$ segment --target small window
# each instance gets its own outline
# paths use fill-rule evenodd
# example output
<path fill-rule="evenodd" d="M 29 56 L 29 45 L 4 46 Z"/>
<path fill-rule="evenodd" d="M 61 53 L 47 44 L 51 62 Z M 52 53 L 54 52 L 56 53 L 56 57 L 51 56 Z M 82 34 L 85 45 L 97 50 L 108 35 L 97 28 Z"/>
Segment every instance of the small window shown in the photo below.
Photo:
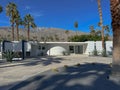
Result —
<path fill-rule="evenodd" d="M 45 50 L 45 47 L 43 45 L 42 50 Z"/>
<path fill-rule="evenodd" d="M 41 46 L 39 46 L 38 49 L 41 50 Z"/>
<path fill-rule="evenodd" d="M 70 53 L 74 53 L 74 46 L 69 46 L 69 49 Z"/>

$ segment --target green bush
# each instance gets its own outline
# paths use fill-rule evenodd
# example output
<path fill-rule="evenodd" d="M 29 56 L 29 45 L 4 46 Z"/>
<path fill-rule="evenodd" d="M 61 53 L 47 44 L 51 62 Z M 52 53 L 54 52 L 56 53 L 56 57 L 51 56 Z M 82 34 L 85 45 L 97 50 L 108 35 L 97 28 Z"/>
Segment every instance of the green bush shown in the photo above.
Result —
<path fill-rule="evenodd" d="M 96 36 L 91 35 L 87 34 L 89 35 L 74 35 L 76 36 L 69 37 L 69 41 L 72 42 L 79 42 L 92 41 L 101 41 L 101 36 L 95 35 Z"/>
<path fill-rule="evenodd" d="M 66 51 L 61 52 L 64 54 L 62 55 L 70 55 L 70 53 Z"/>
<path fill-rule="evenodd" d="M 107 56 L 106 50 L 103 50 L 102 52 L 102 56 L 104 57 L 108 57 Z"/>
<path fill-rule="evenodd" d="M 98 56 L 98 52 L 95 48 L 95 51 L 94 49 L 92 53 L 94 56 Z"/>
<path fill-rule="evenodd" d="M 74 66 L 80 66 L 80 63 L 78 63 Z"/>
<path fill-rule="evenodd" d="M 68 65 L 64 65 L 64 68 L 68 68 Z"/>
<path fill-rule="evenodd" d="M 12 62 L 12 59 L 18 55 L 16 53 L 9 50 L 3 53 L 3 57 L 7 59 L 6 60 L 9 62 Z"/>
<path fill-rule="evenodd" d="M 53 68 L 52 71 L 54 72 L 58 72 L 60 71 L 56 68 Z"/>

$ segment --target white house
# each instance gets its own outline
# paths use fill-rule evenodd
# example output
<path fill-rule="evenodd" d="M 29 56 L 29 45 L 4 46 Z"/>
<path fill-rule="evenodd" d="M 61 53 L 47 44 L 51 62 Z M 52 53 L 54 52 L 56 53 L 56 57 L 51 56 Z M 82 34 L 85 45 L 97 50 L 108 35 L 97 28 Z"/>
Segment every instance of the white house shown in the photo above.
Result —
<path fill-rule="evenodd" d="M 20 56 L 29 57 L 35 57 L 45 55 L 62 55 L 77 54 L 86 54 L 88 55 L 94 51 L 95 47 L 95 45 L 97 50 L 100 54 L 102 51 L 102 42 L 100 41 L 95 41 L 97 42 L 92 41 L 82 42 L 42 42 L 28 41 L 30 42 L 20 41 L 21 42 L 15 41 L 10 42 L 6 41 L 8 42 L 4 41 L 6 42 L 1 42 L 0 47 L 0 52 L 1 56 L 3 51 L 4 52 L 8 50 L 15 52 L 19 52 Z M 106 50 L 108 54 L 112 54 L 112 41 L 106 41 Z"/>

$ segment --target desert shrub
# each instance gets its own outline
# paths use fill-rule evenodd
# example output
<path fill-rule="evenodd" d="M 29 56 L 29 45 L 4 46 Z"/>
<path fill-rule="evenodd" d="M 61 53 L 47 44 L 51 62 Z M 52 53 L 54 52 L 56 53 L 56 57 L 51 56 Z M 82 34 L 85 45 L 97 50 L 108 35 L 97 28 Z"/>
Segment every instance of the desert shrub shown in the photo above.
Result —
<path fill-rule="evenodd" d="M 107 57 L 107 55 L 106 50 L 102 50 L 102 55 L 103 57 Z"/>
<path fill-rule="evenodd" d="M 61 52 L 64 54 L 62 55 L 70 55 L 70 53 L 66 51 Z"/>
<path fill-rule="evenodd" d="M 64 68 L 68 68 L 68 65 L 64 65 Z"/>
<path fill-rule="evenodd" d="M 78 63 L 74 66 L 80 66 L 80 63 Z"/>
<path fill-rule="evenodd" d="M 92 53 L 94 56 L 98 56 L 98 52 L 95 48 L 95 51 L 94 49 Z"/>
<path fill-rule="evenodd" d="M 12 62 L 12 59 L 15 57 L 17 57 L 17 53 L 13 52 L 9 50 L 7 50 L 7 51 L 3 53 L 3 57 L 7 59 L 6 60 L 9 62 Z"/>
<path fill-rule="evenodd" d="M 53 68 L 52 71 L 54 72 L 58 72 L 60 71 L 56 68 Z"/>

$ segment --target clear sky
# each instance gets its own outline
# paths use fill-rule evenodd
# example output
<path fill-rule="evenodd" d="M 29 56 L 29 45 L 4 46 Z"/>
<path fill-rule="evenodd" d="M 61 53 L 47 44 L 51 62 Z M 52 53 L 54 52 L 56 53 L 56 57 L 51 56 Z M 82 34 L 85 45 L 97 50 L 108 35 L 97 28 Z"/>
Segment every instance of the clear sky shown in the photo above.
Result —
<path fill-rule="evenodd" d="M 9 2 L 13 2 L 17 5 L 21 15 L 23 17 L 28 13 L 29 13 L 33 16 L 38 27 L 49 27 L 62 28 L 66 30 L 75 30 L 74 26 L 74 22 L 77 21 L 78 21 L 79 25 L 78 29 L 83 32 L 89 32 L 89 26 L 92 25 L 97 26 L 97 24 L 99 21 L 99 15 L 98 11 L 97 0 L 0 0 L 0 6 L 1 4 L 4 8 L 4 13 L 3 11 L 0 15 L 0 26 L 10 26 L 9 19 L 10 18 L 6 16 L 5 8 L 8 3 Z M 109 7 L 109 0 L 101 0 L 102 7 L 103 13 L 103 20 L 105 25 L 111 25 L 111 19 Z"/>

